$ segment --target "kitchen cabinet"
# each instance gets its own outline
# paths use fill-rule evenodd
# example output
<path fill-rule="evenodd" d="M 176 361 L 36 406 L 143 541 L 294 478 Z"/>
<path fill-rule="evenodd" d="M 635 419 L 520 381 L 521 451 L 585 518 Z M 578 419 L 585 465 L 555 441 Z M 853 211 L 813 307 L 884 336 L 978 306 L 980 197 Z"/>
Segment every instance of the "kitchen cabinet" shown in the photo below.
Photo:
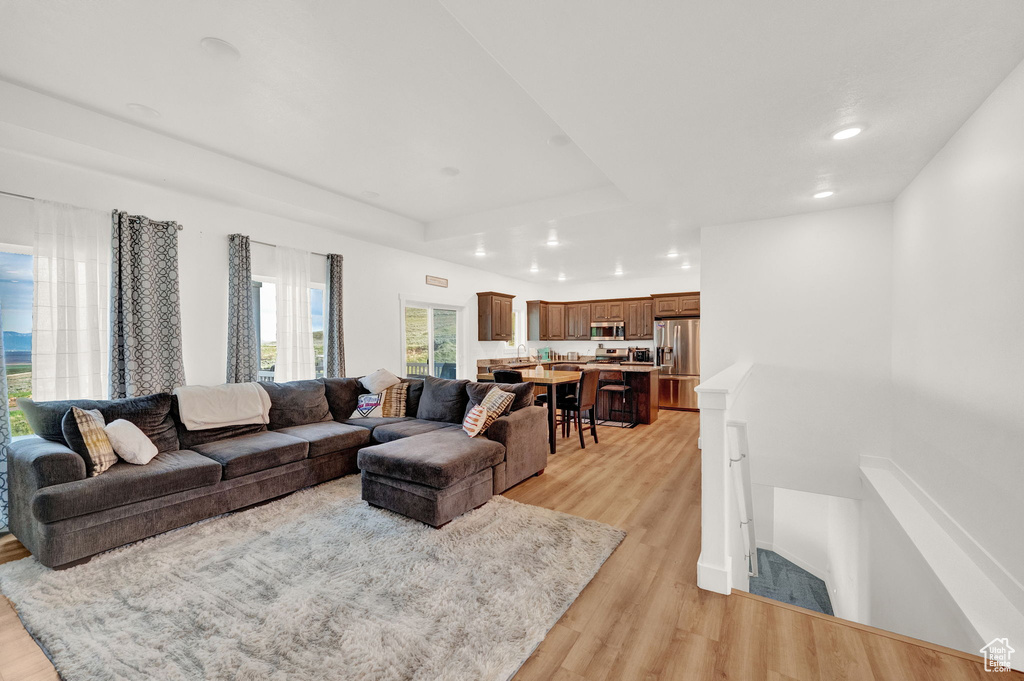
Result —
<path fill-rule="evenodd" d="M 700 316 L 700 302 L 699 293 L 692 293 L 654 295 L 654 314 L 659 317 L 666 316 Z"/>
<path fill-rule="evenodd" d="M 515 296 L 494 292 L 478 292 L 478 341 L 510 341 L 514 339 L 513 324 L 513 308 L 512 301 Z"/>
<path fill-rule="evenodd" d="M 625 302 L 625 340 L 653 340 L 654 312 L 654 300 L 630 300 Z"/>
<path fill-rule="evenodd" d="M 547 338 L 542 340 L 566 340 L 566 305 L 562 304 L 549 303 L 547 306 L 546 318 L 547 316 Z"/>
<path fill-rule="evenodd" d="M 571 303 L 566 305 L 566 327 L 565 340 L 590 340 L 591 306 L 589 303 Z"/>
<path fill-rule="evenodd" d="M 528 340 L 535 341 L 566 340 L 566 311 L 567 305 L 562 303 L 549 303 L 545 301 L 528 301 L 527 305 L 528 327 Z"/>
<path fill-rule="evenodd" d="M 591 303 L 592 317 L 594 321 L 624 321 L 624 302 L 620 300 L 610 300 Z"/>

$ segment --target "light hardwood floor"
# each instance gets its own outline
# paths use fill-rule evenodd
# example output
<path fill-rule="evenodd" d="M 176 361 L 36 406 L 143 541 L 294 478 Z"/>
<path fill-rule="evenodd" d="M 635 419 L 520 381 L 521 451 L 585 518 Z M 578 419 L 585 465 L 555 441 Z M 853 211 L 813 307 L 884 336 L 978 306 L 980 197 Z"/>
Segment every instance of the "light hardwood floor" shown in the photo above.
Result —
<path fill-rule="evenodd" d="M 516 681 L 632 681 L 660 679 L 767 681 L 884 680 L 956 681 L 1024 678 L 1016 674 L 985 674 L 979 658 L 746 594 L 722 596 L 697 589 L 695 568 L 700 546 L 700 462 L 696 442 L 698 426 L 697 414 L 662 411 L 656 424 L 633 429 L 599 428 L 600 444 L 581 449 L 575 436 L 559 441 L 559 453 L 552 456 L 545 474 L 527 481 L 505 494 L 512 499 L 610 523 L 629 532 L 624 541 L 515 677 Z M 8 602 L 0 598 L 0 681 L 33 681 L 58 678 L 46 658 L 24 630 Z M 12 537 L 0 538 L 0 563 L 22 557 L 26 552 Z"/>

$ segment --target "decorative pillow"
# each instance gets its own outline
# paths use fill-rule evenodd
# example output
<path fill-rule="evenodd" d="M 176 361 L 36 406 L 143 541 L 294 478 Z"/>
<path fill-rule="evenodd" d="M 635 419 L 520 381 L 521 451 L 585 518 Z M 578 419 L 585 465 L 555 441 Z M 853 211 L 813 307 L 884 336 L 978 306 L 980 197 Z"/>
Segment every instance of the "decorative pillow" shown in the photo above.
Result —
<path fill-rule="evenodd" d="M 117 456 L 104 430 L 104 420 L 102 414 L 99 410 L 84 410 L 73 406 L 68 415 L 73 423 L 70 428 L 65 428 L 64 432 L 77 434 L 73 443 L 69 442 L 73 449 L 85 459 L 87 472 L 90 477 L 97 476 L 104 472 L 117 462 Z"/>
<path fill-rule="evenodd" d="M 423 393 L 417 411 L 416 417 L 420 419 L 459 424 L 464 420 L 468 398 L 465 387 L 469 381 L 443 379 L 427 376 L 424 380 Z"/>
<path fill-rule="evenodd" d="M 119 419 L 107 424 L 104 428 L 105 433 L 114 452 L 122 459 L 130 463 L 138 465 L 145 465 L 158 455 L 158 450 L 151 440 L 135 424 L 123 419 Z"/>
<path fill-rule="evenodd" d="M 534 393 L 534 384 L 529 382 L 525 383 L 513 384 L 482 382 L 471 382 L 466 387 L 468 399 L 467 412 L 469 408 L 481 403 L 490 391 L 494 388 L 498 388 L 505 392 L 513 394 L 515 398 L 509 409 L 506 413 L 514 412 L 533 405 L 535 400 Z"/>
<path fill-rule="evenodd" d="M 358 396 L 356 410 L 348 417 L 353 419 L 364 418 L 401 417 L 405 416 L 405 406 L 408 384 L 399 382 L 380 393 Z"/>
<path fill-rule="evenodd" d="M 493 387 L 481 403 L 472 407 L 467 414 L 463 422 L 463 429 L 471 437 L 475 437 L 485 432 L 494 421 L 505 413 L 515 399 L 514 395 Z"/>
<path fill-rule="evenodd" d="M 371 393 L 382 393 L 388 388 L 400 382 L 402 380 L 385 369 L 382 368 L 360 379 L 360 383 Z"/>
<path fill-rule="evenodd" d="M 422 378 L 407 378 L 402 381 L 408 384 L 408 392 L 406 400 L 406 416 L 416 417 L 420 401 L 424 387 L 424 382 Z"/>
<path fill-rule="evenodd" d="M 462 427 L 465 432 L 471 437 L 475 437 L 484 432 L 493 420 L 489 418 L 488 412 L 482 405 L 478 404 L 470 408 L 464 419 Z"/>

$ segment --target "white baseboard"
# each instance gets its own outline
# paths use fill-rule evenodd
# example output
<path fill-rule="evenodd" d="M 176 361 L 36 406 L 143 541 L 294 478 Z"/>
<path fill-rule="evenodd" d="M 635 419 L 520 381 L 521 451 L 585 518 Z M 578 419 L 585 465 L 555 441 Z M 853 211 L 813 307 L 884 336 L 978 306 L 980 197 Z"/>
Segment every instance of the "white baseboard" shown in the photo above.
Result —
<path fill-rule="evenodd" d="M 725 567 L 712 566 L 704 563 L 702 559 L 698 559 L 697 570 L 697 583 L 699 588 L 710 591 L 727 595 L 731 593 L 732 584 L 731 569 L 731 558 L 727 558 Z"/>

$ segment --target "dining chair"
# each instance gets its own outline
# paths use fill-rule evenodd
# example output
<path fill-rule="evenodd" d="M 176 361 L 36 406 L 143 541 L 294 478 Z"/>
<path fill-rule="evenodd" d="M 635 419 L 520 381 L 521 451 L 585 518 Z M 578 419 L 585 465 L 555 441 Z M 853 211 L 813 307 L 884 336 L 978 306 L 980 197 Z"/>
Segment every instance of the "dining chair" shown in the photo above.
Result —
<path fill-rule="evenodd" d="M 491 372 L 495 383 L 518 384 L 524 382 L 522 373 L 521 371 L 506 369 L 502 369 Z"/>

